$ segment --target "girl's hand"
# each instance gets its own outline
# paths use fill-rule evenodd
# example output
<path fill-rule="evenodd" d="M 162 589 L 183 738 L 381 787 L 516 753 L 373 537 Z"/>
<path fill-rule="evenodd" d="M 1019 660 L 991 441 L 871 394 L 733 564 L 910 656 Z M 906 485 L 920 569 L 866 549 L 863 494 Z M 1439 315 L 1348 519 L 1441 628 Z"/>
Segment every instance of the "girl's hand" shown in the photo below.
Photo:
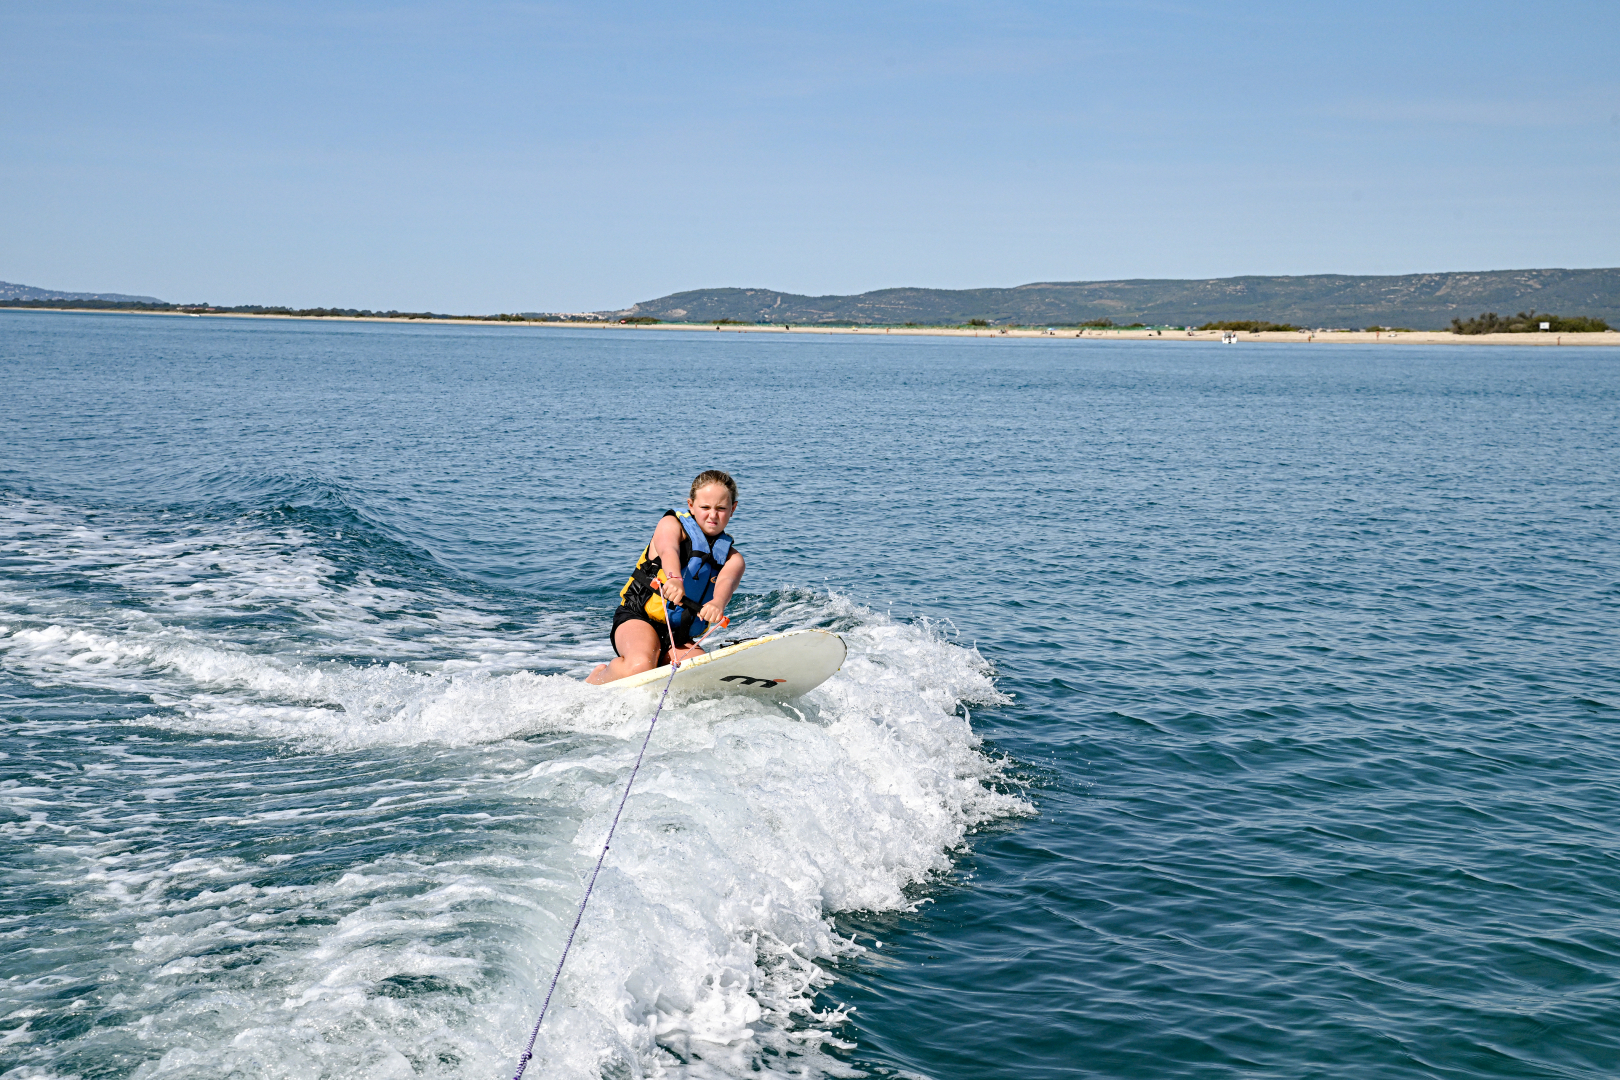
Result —
<path fill-rule="evenodd" d="M 666 602 L 672 605 L 679 606 L 684 599 L 684 584 L 682 578 L 674 577 L 665 580 L 662 584 L 660 591 Z"/>
<path fill-rule="evenodd" d="M 724 613 L 725 605 L 718 601 L 712 600 L 700 608 L 699 618 L 712 626 L 718 625 Z"/>

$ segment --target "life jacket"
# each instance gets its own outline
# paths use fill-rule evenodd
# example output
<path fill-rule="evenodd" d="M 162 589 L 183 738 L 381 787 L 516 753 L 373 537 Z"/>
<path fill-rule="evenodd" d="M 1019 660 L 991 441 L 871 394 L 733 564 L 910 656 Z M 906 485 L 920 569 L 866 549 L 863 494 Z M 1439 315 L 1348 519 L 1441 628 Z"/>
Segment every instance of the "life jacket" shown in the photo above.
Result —
<path fill-rule="evenodd" d="M 715 580 L 731 552 L 733 541 L 728 533 L 722 533 L 711 541 L 689 513 L 670 510 L 664 516 L 675 515 L 685 531 L 680 543 L 684 598 L 678 609 L 669 614 L 657 584 L 668 579 L 650 542 L 641 555 L 633 572 L 620 593 L 621 603 L 640 607 L 653 622 L 669 624 L 677 640 L 692 640 L 705 632 L 708 624 L 698 616 L 702 606 L 713 599 Z"/>

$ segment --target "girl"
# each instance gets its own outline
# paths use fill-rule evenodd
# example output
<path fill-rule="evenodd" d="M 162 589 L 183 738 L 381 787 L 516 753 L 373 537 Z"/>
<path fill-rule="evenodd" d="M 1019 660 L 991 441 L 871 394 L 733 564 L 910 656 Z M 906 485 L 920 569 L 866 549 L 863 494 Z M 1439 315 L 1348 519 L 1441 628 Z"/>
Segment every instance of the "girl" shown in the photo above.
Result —
<path fill-rule="evenodd" d="M 726 472 L 711 470 L 700 474 L 691 485 L 687 512 L 666 511 L 620 594 L 622 603 L 612 618 L 611 641 L 618 656 L 607 664 L 599 665 L 585 681 L 598 685 L 700 654 L 703 650 L 692 642 L 712 623 L 718 622 L 744 571 L 744 561 L 725 529 L 737 506 L 737 486 Z M 675 647 L 671 658 L 670 637 Z"/>

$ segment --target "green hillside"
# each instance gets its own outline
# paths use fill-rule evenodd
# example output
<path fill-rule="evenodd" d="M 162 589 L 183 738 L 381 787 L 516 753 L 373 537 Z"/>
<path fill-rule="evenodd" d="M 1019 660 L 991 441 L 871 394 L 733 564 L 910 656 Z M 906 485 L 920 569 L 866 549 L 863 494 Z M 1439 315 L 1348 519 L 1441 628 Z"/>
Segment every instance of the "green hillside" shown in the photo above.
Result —
<path fill-rule="evenodd" d="M 39 288 L 17 283 L 0 281 L 0 301 L 94 301 L 110 303 L 131 303 L 160 304 L 165 303 L 155 297 L 113 293 L 66 292 Z"/>
<path fill-rule="evenodd" d="M 1229 320 L 1264 320 L 1316 327 L 1404 326 L 1419 329 L 1447 329 L 1454 318 L 1468 319 L 1488 311 L 1537 311 L 1599 318 L 1620 326 L 1620 268 L 1575 270 L 1547 269 L 1376 276 L 1327 275 L 1209 279 L 1034 283 L 1015 287 L 962 290 L 895 288 L 848 296 L 804 296 L 763 289 L 726 288 L 691 290 L 640 303 L 613 315 L 685 322 L 730 319 L 750 323 L 959 324 L 982 318 L 993 324 L 1072 324 L 1105 318 L 1114 322 L 1180 325 Z"/>

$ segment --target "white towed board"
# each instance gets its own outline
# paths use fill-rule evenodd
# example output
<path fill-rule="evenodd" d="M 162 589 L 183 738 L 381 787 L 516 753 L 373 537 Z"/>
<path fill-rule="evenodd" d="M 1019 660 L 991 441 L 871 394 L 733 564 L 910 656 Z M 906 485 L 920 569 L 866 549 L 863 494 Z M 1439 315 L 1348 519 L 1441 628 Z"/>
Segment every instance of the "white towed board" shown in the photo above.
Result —
<path fill-rule="evenodd" d="M 738 694 L 777 701 L 796 698 L 820 685 L 840 669 L 847 651 L 841 638 L 830 631 L 807 629 L 753 639 L 727 646 L 683 662 L 675 675 L 671 690 L 685 694 L 719 695 Z M 607 689 L 624 690 L 650 686 L 658 690 L 671 674 L 669 665 L 605 684 Z"/>

